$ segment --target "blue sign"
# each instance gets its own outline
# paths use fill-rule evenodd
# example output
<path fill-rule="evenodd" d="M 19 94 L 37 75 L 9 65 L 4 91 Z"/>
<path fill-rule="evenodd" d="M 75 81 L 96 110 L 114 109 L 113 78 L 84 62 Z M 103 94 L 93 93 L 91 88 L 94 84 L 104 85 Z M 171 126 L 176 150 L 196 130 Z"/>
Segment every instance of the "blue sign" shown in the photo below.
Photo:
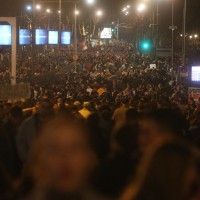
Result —
<path fill-rule="evenodd" d="M 19 44 L 22 45 L 30 45 L 31 43 L 31 34 L 30 30 L 26 29 L 20 29 L 19 32 Z"/>
<path fill-rule="evenodd" d="M 71 33 L 69 32 L 64 32 L 64 30 L 61 34 L 61 44 L 65 45 L 69 45 L 71 42 Z"/>
<path fill-rule="evenodd" d="M 57 45 L 58 43 L 58 31 L 49 31 L 48 44 L 52 44 Z"/>
<path fill-rule="evenodd" d="M 38 45 L 46 45 L 48 41 L 48 34 L 47 30 L 43 29 L 36 29 L 35 32 L 35 44 Z"/>
<path fill-rule="evenodd" d="M 0 45 L 12 45 L 12 32 L 11 25 L 0 25 Z"/>

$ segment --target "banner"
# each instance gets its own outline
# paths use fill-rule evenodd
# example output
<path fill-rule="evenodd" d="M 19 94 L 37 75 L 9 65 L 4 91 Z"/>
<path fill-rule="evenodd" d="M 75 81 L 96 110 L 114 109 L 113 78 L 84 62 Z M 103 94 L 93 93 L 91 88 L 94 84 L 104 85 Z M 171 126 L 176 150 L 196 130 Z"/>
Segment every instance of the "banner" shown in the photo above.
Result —
<path fill-rule="evenodd" d="M 11 100 L 26 99 L 30 98 L 31 95 L 30 84 L 18 84 L 14 85 L 0 85 L 0 100 Z"/>
<path fill-rule="evenodd" d="M 192 98 L 193 98 L 195 102 L 198 102 L 200 98 L 200 88 L 195 88 L 191 87 L 188 89 L 189 95 L 189 99 Z"/>

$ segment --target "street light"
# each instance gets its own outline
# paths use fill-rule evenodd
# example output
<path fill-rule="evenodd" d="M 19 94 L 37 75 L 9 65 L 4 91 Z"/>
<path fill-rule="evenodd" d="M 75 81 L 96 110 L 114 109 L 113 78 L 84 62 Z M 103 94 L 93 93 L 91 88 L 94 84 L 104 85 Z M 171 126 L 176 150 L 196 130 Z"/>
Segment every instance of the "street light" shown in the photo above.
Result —
<path fill-rule="evenodd" d="M 26 10 L 31 11 L 32 9 L 32 8 L 29 4 L 26 8 Z"/>
<path fill-rule="evenodd" d="M 75 15 L 79 15 L 81 13 L 77 10 L 75 10 Z"/>
<path fill-rule="evenodd" d="M 127 5 L 127 6 L 123 8 L 122 13 L 123 11 L 126 17 L 129 13 L 130 7 L 130 5 Z"/>
<path fill-rule="evenodd" d="M 86 2 L 89 4 L 94 4 L 95 0 L 87 0 Z"/>
<path fill-rule="evenodd" d="M 36 5 L 36 10 L 41 10 L 41 5 Z"/>
<path fill-rule="evenodd" d="M 127 11 L 127 8 L 125 8 L 121 11 L 123 12 Z"/>
<path fill-rule="evenodd" d="M 50 9 L 46 9 L 47 14 L 48 13 L 51 13 L 51 10 Z"/>
<path fill-rule="evenodd" d="M 127 16 L 129 14 L 128 10 L 125 14 Z"/>
<path fill-rule="evenodd" d="M 137 8 L 138 13 L 139 12 L 144 12 L 142 11 L 146 10 L 146 5 L 144 3 L 140 3 Z"/>
<path fill-rule="evenodd" d="M 98 10 L 96 13 L 97 16 L 100 17 L 104 14 L 103 13 L 101 10 Z"/>

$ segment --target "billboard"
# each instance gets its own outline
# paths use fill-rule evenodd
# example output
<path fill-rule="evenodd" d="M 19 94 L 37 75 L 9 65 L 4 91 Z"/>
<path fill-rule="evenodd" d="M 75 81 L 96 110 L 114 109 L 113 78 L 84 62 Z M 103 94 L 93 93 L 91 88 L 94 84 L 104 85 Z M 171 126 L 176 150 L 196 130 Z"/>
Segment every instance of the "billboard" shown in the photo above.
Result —
<path fill-rule="evenodd" d="M 188 89 L 189 95 L 189 100 L 191 98 L 196 102 L 198 102 L 200 98 L 200 88 L 197 88 L 191 87 Z"/>
<path fill-rule="evenodd" d="M 26 29 L 20 29 L 19 32 L 19 45 L 30 45 L 31 43 L 31 34 L 30 30 Z"/>
<path fill-rule="evenodd" d="M 17 84 L 15 85 L 0 85 L 0 100 L 13 100 L 22 99 L 26 99 L 30 98 L 31 94 L 30 84 Z"/>
<path fill-rule="evenodd" d="M 200 82 L 200 66 L 192 66 L 191 71 L 191 81 L 196 82 Z"/>
<path fill-rule="evenodd" d="M 104 28 L 100 35 L 100 38 L 103 39 L 111 39 L 112 37 L 112 29 L 110 28 Z"/>
<path fill-rule="evenodd" d="M 59 36 L 58 31 L 49 31 L 48 40 L 48 44 L 57 45 L 59 43 L 58 36 L 58 34 Z"/>
<path fill-rule="evenodd" d="M 156 69 L 157 68 L 156 64 L 150 64 L 150 69 Z"/>
<path fill-rule="evenodd" d="M 69 32 L 64 31 L 62 32 L 61 33 L 61 44 L 65 45 L 69 45 L 71 42 L 71 33 Z"/>
<path fill-rule="evenodd" d="M 46 45 L 48 41 L 48 31 L 44 29 L 36 29 L 35 32 L 35 44 L 38 45 Z"/>
<path fill-rule="evenodd" d="M 0 25 L 0 45 L 12 45 L 12 32 L 11 25 Z"/>

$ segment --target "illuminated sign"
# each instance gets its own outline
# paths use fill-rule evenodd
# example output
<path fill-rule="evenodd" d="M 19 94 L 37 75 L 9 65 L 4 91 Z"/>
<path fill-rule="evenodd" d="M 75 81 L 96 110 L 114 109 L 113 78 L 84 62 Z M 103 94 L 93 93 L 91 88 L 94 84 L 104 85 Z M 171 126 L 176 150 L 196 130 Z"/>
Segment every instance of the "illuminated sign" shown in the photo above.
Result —
<path fill-rule="evenodd" d="M 103 39 L 111 39 L 112 37 L 112 29 L 110 28 L 104 28 L 102 32 L 101 33 L 100 38 Z"/>
<path fill-rule="evenodd" d="M 0 45 L 12 45 L 12 32 L 11 25 L 0 25 Z"/>

